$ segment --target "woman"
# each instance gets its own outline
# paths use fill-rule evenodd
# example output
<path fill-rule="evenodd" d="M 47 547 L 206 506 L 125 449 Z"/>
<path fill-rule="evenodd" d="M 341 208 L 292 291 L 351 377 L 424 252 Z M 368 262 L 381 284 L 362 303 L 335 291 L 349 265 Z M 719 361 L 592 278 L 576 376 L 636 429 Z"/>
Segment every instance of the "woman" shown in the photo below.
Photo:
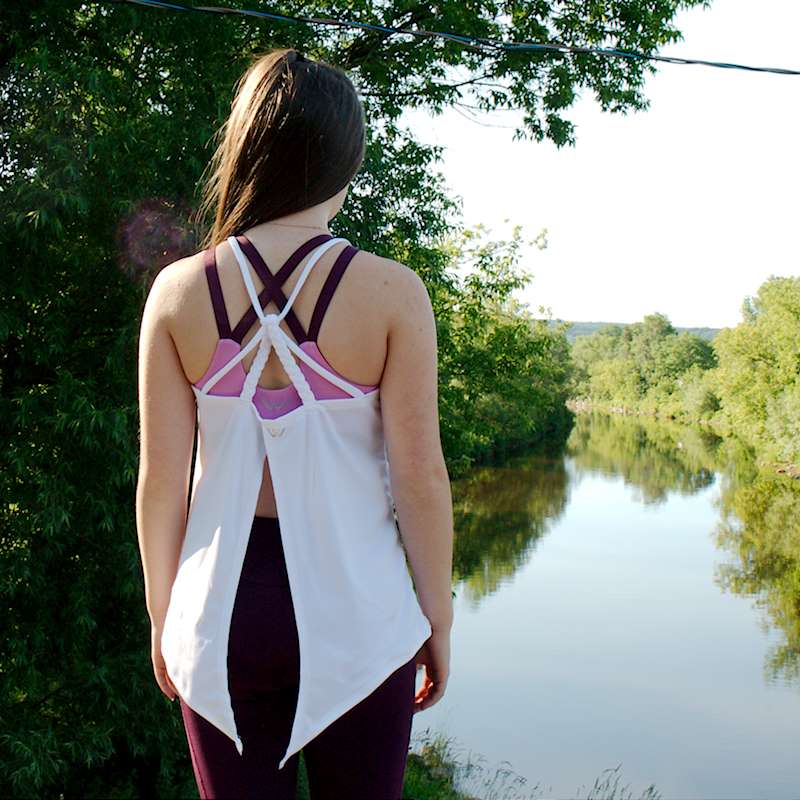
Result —
<path fill-rule="evenodd" d="M 427 291 L 416 273 L 398 262 L 359 250 L 328 230 L 364 157 L 364 113 L 353 84 L 338 67 L 307 60 L 294 49 L 276 49 L 258 57 L 241 78 L 205 190 L 204 206 L 216 218 L 204 251 L 169 265 L 155 279 L 143 313 L 139 344 L 141 452 L 136 508 L 156 682 L 168 698 L 179 698 L 200 797 L 294 798 L 298 753 L 303 751 L 312 798 L 400 799 L 413 715 L 441 700 L 448 680 L 452 618 L 452 500 L 439 436 L 435 321 Z M 199 425 L 197 461 L 187 510 L 195 421 Z M 416 667 L 424 667 L 423 682 L 415 692 Z"/>

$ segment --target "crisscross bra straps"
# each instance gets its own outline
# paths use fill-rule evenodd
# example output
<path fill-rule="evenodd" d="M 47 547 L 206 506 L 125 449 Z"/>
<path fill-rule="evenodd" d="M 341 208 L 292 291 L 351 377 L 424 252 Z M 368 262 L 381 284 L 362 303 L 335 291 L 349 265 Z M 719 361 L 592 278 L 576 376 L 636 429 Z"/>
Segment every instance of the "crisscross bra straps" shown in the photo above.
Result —
<path fill-rule="evenodd" d="M 228 237 L 227 241 L 234 252 L 251 301 L 251 308 L 236 328 L 243 327 L 245 334 L 249 327 L 244 325 L 250 313 L 261 322 L 261 327 L 236 356 L 210 377 L 200 391 L 205 395 L 217 381 L 258 345 L 258 353 L 247 373 L 241 396 L 251 401 L 258 380 L 272 346 L 276 348 L 280 361 L 298 392 L 303 403 L 314 405 L 316 400 L 304 375 L 290 354 L 292 352 L 316 372 L 354 397 L 364 396 L 365 392 L 324 367 L 312 358 L 278 326 L 279 321 L 285 317 L 288 325 L 293 304 L 311 270 L 325 252 L 336 244 L 348 240 L 324 235 L 320 245 L 318 236 L 311 240 L 313 253 L 306 263 L 287 301 L 277 282 L 278 278 L 271 275 L 255 249 L 251 250 L 265 274 L 265 291 L 272 290 L 275 294 L 275 301 L 282 308 L 278 314 L 265 314 L 262 305 L 264 293 L 257 294 L 245 260 L 241 239 L 249 244 L 245 237 Z M 315 306 L 308 334 L 304 332 L 298 321 L 294 319 L 302 341 L 313 341 L 328 305 L 343 272 L 357 250 L 348 242 L 327 279 Z M 229 325 L 223 302 L 215 301 L 212 288 L 212 299 L 218 324 L 224 316 L 224 327 L 220 330 L 229 331 Z M 297 250 L 281 270 L 294 268 L 307 252 L 308 241 Z M 217 271 L 206 269 L 210 287 L 219 286 Z M 222 297 L 220 289 L 218 296 L 220 301 Z"/>
<path fill-rule="evenodd" d="M 313 237 L 298 247 L 273 276 L 257 249 L 243 234 L 235 238 L 264 285 L 257 297 L 262 309 L 273 299 L 282 312 L 287 300 L 281 288 L 291 274 L 306 256 L 317 247 L 333 238 L 330 234 L 321 234 Z M 322 288 L 313 311 L 308 331 L 305 331 L 291 308 L 284 317 L 297 343 L 316 341 L 322 321 L 335 291 L 347 267 L 359 249 L 348 243 L 338 256 Z M 219 336 L 223 339 L 231 339 L 241 344 L 247 332 L 258 319 L 254 306 L 249 307 L 235 327 L 231 328 L 223 296 L 216 263 L 216 249 L 213 245 L 205 251 L 204 258 L 205 272 L 208 284 Z"/>

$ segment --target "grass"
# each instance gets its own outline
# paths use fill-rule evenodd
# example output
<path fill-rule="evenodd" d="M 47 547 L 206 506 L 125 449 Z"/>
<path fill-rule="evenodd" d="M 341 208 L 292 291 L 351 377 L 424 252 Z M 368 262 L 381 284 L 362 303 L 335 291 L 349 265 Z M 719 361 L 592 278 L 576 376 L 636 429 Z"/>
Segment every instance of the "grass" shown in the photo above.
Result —
<path fill-rule="evenodd" d="M 458 753 L 454 738 L 437 732 L 433 734 L 428 729 L 414 737 L 408 757 L 402 800 L 553 800 L 552 795 L 537 795 L 533 793 L 543 791 L 538 785 L 527 787 L 527 779 L 513 772 L 508 762 L 502 762 L 493 768 L 488 768 L 482 756 L 475 757 L 470 753 L 463 757 Z M 594 784 L 583 800 L 634 800 L 626 787 L 619 788 L 620 777 L 619 766 L 602 771 L 604 776 L 595 780 Z M 304 763 L 301 753 L 297 800 L 310 800 Z M 661 794 L 651 785 L 635 800 L 661 800 Z M 576 793 L 575 800 L 581 800 Z"/>

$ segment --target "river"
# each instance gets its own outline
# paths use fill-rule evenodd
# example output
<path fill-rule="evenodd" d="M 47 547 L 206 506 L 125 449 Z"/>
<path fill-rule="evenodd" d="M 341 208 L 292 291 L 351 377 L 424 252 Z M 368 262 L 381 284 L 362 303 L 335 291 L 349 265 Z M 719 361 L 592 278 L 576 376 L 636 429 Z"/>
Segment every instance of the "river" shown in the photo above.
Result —
<path fill-rule="evenodd" d="M 519 457 L 499 467 L 477 468 L 453 485 L 455 520 L 454 576 L 455 606 L 450 680 L 443 700 L 413 718 L 412 749 L 419 750 L 428 735 L 439 732 L 451 738 L 451 751 L 463 766 L 459 786 L 481 798 L 609 798 L 612 788 L 665 800 L 747 799 L 796 800 L 800 797 L 800 481 L 757 471 L 743 444 L 666 422 L 582 412 L 564 446 Z"/>

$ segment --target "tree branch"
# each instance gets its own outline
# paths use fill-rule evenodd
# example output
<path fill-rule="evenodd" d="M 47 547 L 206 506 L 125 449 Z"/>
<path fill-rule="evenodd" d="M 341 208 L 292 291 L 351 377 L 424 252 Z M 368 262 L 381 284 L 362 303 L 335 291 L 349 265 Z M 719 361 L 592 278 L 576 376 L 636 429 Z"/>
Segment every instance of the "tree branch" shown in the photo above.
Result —
<path fill-rule="evenodd" d="M 368 60 L 379 46 L 394 35 L 395 31 L 380 31 L 368 30 L 355 39 L 344 49 L 341 58 L 336 60 L 345 68 L 349 69 L 359 65 Z M 393 12 L 390 23 L 391 27 L 401 27 L 412 24 L 417 24 L 430 16 L 428 5 L 418 4 L 410 9 L 404 10 L 398 19 L 397 12 Z"/>

